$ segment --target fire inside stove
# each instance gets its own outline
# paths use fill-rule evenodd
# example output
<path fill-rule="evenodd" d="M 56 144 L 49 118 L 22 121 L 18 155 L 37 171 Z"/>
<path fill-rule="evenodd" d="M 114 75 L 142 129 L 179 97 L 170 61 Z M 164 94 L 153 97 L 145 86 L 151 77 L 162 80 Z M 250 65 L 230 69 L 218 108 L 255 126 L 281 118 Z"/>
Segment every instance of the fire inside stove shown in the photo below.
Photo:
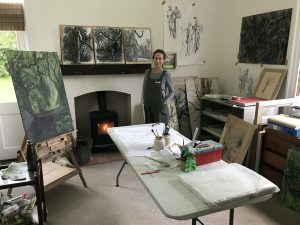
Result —
<path fill-rule="evenodd" d="M 103 135 L 107 134 L 107 129 L 110 128 L 114 127 L 115 125 L 114 121 L 102 121 L 97 124 L 98 131 L 98 135 Z"/>

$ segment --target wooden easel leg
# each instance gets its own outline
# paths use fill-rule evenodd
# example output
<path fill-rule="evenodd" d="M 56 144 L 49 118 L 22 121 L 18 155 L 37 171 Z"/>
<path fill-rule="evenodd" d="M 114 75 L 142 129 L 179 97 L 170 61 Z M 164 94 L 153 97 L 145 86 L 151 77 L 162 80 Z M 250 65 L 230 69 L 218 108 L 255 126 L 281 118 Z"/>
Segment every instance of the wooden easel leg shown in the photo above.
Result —
<path fill-rule="evenodd" d="M 84 177 L 82 173 L 82 171 L 78 164 L 77 159 L 76 159 L 74 154 L 73 151 L 74 150 L 72 150 L 68 151 L 68 152 L 72 160 L 72 162 L 76 168 L 76 169 L 78 172 L 82 182 L 85 188 L 87 188 L 87 184 Z"/>
<path fill-rule="evenodd" d="M 21 146 L 20 150 L 17 151 L 17 162 L 22 162 L 26 161 L 26 158 L 25 153 L 26 155 L 27 141 L 26 143 L 27 138 L 28 137 L 24 136 Z M 7 195 L 11 197 L 12 189 L 13 188 L 9 188 L 7 192 Z"/>

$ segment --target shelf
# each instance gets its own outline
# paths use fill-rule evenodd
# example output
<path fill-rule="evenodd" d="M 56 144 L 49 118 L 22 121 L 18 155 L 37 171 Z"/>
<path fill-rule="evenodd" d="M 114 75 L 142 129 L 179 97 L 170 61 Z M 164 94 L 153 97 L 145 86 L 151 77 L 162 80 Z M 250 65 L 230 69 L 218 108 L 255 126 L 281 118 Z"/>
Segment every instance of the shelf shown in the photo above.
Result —
<path fill-rule="evenodd" d="M 202 114 L 212 118 L 218 120 L 222 122 L 226 122 L 227 117 L 228 113 L 227 115 L 224 111 L 202 111 Z"/>
<path fill-rule="evenodd" d="M 98 64 L 96 65 L 61 65 L 62 76 L 63 75 L 102 75 L 123 74 L 140 74 L 140 73 L 144 74 L 146 69 L 147 69 L 151 68 L 151 64 Z"/>
<path fill-rule="evenodd" d="M 210 125 L 212 126 L 202 127 L 202 131 L 203 130 L 220 139 L 222 135 L 223 127 L 224 126 L 216 125 L 217 126 Z"/>

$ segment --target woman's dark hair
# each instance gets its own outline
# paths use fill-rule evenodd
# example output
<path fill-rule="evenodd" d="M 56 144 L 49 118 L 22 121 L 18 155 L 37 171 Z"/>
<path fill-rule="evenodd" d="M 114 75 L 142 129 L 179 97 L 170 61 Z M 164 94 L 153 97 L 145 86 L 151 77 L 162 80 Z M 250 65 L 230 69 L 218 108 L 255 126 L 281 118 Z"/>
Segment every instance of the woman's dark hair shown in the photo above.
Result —
<path fill-rule="evenodd" d="M 152 57 L 152 59 L 154 59 L 154 55 L 157 53 L 163 54 L 163 58 L 166 59 L 166 54 L 162 49 L 158 49 L 154 51 Z"/>

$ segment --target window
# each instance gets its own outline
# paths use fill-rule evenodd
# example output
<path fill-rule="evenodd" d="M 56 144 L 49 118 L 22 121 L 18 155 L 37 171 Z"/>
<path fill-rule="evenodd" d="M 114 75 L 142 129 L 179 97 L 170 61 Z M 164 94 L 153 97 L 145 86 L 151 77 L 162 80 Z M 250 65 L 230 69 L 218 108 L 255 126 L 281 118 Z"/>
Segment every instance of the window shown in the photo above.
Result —
<path fill-rule="evenodd" d="M 24 35 L 24 26 L 25 28 L 24 20 L 22 0 L 6 1 L 0 0 L 0 49 L 5 48 L 17 50 L 18 49 L 23 50 L 27 49 L 26 47 Z M 10 76 L 5 67 L 5 64 L 3 52 L 0 51 L 0 102 L 15 102 L 16 98 L 13 85 L 12 80 Z"/>

